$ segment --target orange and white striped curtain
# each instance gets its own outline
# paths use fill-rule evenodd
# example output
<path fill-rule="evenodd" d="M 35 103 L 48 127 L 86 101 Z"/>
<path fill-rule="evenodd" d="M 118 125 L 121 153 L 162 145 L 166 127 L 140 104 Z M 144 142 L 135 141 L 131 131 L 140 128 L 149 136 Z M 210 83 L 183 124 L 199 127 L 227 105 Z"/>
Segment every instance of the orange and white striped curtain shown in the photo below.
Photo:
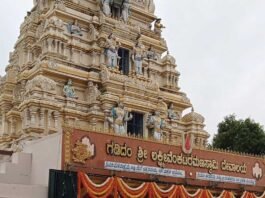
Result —
<path fill-rule="evenodd" d="M 160 188 L 155 182 L 144 182 L 139 186 L 135 188 L 131 187 L 125 183 L 123 179 L 116 177 L 111 177 L 101 184 L 97 184 L 90 180 L 86 173 L 78 172 L 78 198 L 90 197 L 93 198 L 105 198 L 112 197 L 117 198 L 121 197 L 124 198 L 147 198 L 145 197 L 152 198 L 213 198 L 213 196 L 209 190 L 203 189 L 199 189 L 193 194 L 188 193 L 184 186 L 180 185 L 173 185 L 169 188 L 165 190 Z M 241 198 L 265 198 L 265 191 L 262 196 L 258 197 L 253 193 L 245 192 Z M 235 197 L 233 193 L 228 191 L 223 191 L 218 198 L 233 198 Z"/>

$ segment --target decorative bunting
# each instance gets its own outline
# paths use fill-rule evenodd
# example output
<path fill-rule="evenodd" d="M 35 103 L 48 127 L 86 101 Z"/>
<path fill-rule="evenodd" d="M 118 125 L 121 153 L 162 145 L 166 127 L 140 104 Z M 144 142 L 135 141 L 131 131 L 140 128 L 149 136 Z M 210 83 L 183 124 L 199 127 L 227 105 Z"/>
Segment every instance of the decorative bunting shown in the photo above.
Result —
<path fill-rule="evenodd" d="M 253 193 L 248 192 L 244 192 L 242 196 L 240 197 L 243 198 L 265 198 L 265 193 L 264 191 L 263 195 L 259 196 L 257 196 Z"/>
<path fill-rule="evenodd" d="M 169 188 L 165 190 L 160 188 L 155 182 L 144 182 L 139 186 L 134 188 L 129 186 L 122 178 L 114 177 L 109 177 L 106 181 L 101 184 L 95 184 L 85 173 L 79 172 L 78 175 L 78 198 L 82 198 L 86 195 L 92 198 L 105 198 L 112 197 L 116 198 L 120 197 L 125 198 L 159 198 L 213 198 L 213 196 L 209 190 L 205 189 L 199 189 L 193 194 L 188 193 L 184 186 L 180 185 L 173 185 Z M 258 197 L 253 193 L 248 192 L 244 192 L 241 198 L 265 198 L 265 191 L 262 196 Z M 223 191 L 218 198 L 235 198 L 234 193 L 227 191 Z"/>
<path fill-rule="evenodd" d="M 235 198 L 234 194 L 231 192 L 227 191 L 223 191 L 219 197 L 216 198 Z"/>

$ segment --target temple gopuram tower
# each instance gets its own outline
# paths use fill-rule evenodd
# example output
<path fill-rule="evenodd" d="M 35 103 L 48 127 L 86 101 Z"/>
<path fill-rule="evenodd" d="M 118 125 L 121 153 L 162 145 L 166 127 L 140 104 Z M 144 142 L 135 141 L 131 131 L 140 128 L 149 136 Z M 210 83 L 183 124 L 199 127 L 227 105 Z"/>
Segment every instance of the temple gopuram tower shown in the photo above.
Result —
<path fill-rule="evenodd" d="M 192 106 L 186 94 L 180 91 L 179 82 L 179 75 L 175 58 L 168 53 L 167 43 L 161 35 L 163 27 L 160 19 L 154 15 L 155 6 L 153 1 L 133 0 L 102 0 L 40 0 L 34 2 L 34 8 L 29 12 L 20 28 L 20 35 L 14 49 L 10 54 L 9 64 L 6 68 L 6 75 L 0 79 L 0 135 L 0 149 L 13 151 L 21 150 L 25 142 L 42 138 L 55 133 L 62 133 L 63 125 L 69 125 L 81 129 L 134 137 L 176 145 L 181 145 L 183 134 L 191 134 L 195 147 L 202 148 L 206 146 L 209 135 L 204 129 L 204 117 L 192 111 L 190 114 L 183 116 L 183 111 Z"/>

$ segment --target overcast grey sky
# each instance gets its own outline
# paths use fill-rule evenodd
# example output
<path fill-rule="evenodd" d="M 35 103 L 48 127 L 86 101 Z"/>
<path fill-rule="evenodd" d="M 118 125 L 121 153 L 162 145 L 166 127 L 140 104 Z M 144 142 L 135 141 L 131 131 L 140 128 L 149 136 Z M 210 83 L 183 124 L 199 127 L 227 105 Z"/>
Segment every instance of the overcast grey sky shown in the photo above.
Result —
<path fill-rule="evenodd" d="M 193 104 L 196 111 L 202 114 L 206 119 L 206 128 L 209 133 L 214 134 L 217 129 L 217 125 L 226 115 L 234 113 L 240 118 L 250 117 L 264 125 L 265 123 L 265 93 L 264 89 L 265 85 L 265 5 L 265 1 L 261 0 L 155 0 L 156 4 L 156 15 L 162 18 L 162 22 L 166 27 L 163 34 L 167 41 L 171 53 L 176 59 L 178 66 L 178 70 L 181 74 L 180 85 L 183 91 L 187 93 Z M 19 27 L 26 13 L 32 6 L 32 0 L 1 0 L 0 16 L 2 20 L 0 28 L 0 74 L 3 74 L 4 69 L 7 64 L 9 52 L 13 47 L 18 35 Z"/>

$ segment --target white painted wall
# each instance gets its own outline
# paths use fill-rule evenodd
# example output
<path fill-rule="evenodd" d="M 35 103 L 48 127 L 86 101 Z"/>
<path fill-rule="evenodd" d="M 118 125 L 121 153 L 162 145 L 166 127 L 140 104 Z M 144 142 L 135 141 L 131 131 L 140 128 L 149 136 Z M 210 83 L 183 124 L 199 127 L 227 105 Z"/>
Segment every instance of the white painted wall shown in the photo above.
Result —
<path fill-rule="evenodd" d="M 23 152 L 28 153 L 32 153 L 32 162 L 31 183 L 33 185 L 39 185 L 48 186 L 49 170 L 50 169 L 61 169 L 62 144 L 62 133 L 55 133 L 57 134 L 50 135 L 39 140 L 28 142 L 24 147 Z"/>
<path fill-rule="evenodd" d="M 27 185 L 9 184 L 1 184 L 0 182 L 0 198 L 47 198 L 48 196 L 48 187 L 41 186 Z"/>
<path fill-rule="evenodd" d="M 31 170 L 32 166 L 31 165 L 32 159 L 32 155 L 27 153 L 14 153 L 11 158 L 11 161 L 7 162 L 2 162 L 0 165 L 0 183 L 13 184 L 22 184 L 26 185 L 30 184 L 31 176 Z"/>

